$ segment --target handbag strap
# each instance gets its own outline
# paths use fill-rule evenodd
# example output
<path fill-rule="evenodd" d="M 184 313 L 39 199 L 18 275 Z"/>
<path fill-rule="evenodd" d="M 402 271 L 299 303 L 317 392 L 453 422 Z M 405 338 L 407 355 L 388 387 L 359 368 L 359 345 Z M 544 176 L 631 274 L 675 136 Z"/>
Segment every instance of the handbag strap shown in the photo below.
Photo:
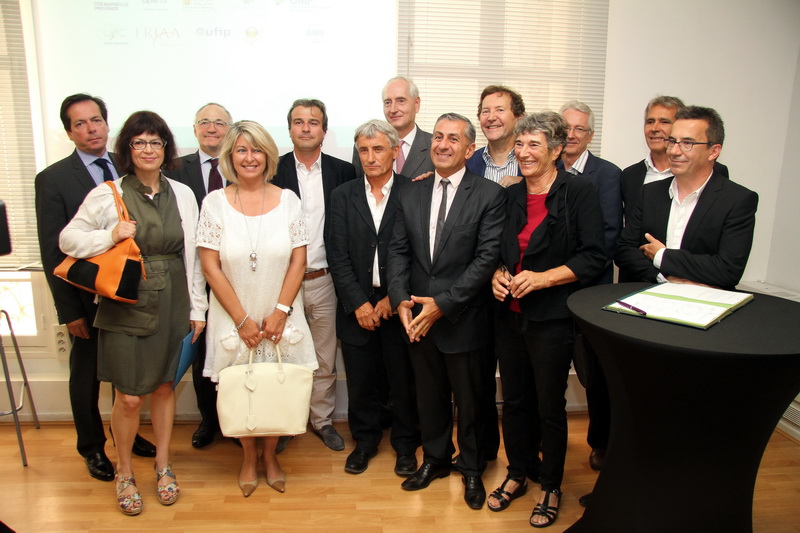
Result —
<path fill-rule="evenodd" d="M 110 187 L 113 193 L 114 197 L 115 203 L 120 221 L 130 221 L 129 213 L 125 204 L 121 196 L 118 191 L 115 183 L 111 181 L 107 181 L 103 183 L 105 183 Z"/>
<path fill-rule="evenodd" d="M 282 369 L 282 355 L 281 350 L 279 344 L 275 344 L 275 347 L 278 361 L 279 369 L 283 370 Z M 252 370 L 254 349 L 250 349 L 249 356 L 248 370 Z"/>

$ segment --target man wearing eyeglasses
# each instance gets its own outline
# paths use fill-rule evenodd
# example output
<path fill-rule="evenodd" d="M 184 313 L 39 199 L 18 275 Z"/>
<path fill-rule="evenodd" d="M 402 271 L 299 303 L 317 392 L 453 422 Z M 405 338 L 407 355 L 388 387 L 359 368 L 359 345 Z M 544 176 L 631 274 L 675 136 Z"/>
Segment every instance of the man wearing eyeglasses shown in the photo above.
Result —
<path fill-rule="evenodd" d="M 98 404 L 100 385 L 97 375 L 97 348 L 98 330 L 93 325 L 97 308 L 92 294 L 81 290 L 54 276 L 53 271 L 65 257 L 58 244 L 60 232 L 74 216 L 88 193 L 97 185 L 119 177 L 113 162 L 113 155 L 106 151 L 109 132 L 107 106 L 101 98 L 82 93 L 66 97 L 60 108 L 60 118 L 69 138 L 76 147 L 71 155 L 51 165 L 38 174 L 35 179 L 35 200 L 40 250 L 44 272 L 52 293 L 59 321 L 67 326 L 72 342 L 69 360 L 69 395 L 77 437 L 77 449 L 84 459 L 91 476 L 102 481 L 114 480 L 114 468 L 104 451 L 106 439 Z M 156 451 L 155 446 L 137 434 L 134 443 L 133 454 L 154 458 Z"/>
<path fill-rule="evenodd" d="M 673 179 L 658 181 L 644 186 L 638 203 L 624 229 L 615 256 L 615 263 L 633 279 L 651 282 L 676 282 L 700 284 L 731 289 L 739 282 L 746 266 L 752 244 L 758 198 L 756 193 L 725 178 L 714 165 L 721 151 L 724 138 L 724 125 L 717 112 L 709 108 L 690 106 L 678 111 L 666 147 Z"/>
<path fill-rule="evenodd" d="M 226 181 L 218 167 L 218 160 L 222 140 L 232 122 L 231 114 L 222 106 L 216 103 L 207 103 L 196 112 L 193 130 L 199 145 L 198 151 L 179 158 L 179 163 L 171 173 L 170 177 L 189 186 L 194 193 L 199 207 L 207 194 L 212 191 L 225 186 Z M 193 364 L 192 377 L 198 406 L 202 419 L 192 438 L 192 445 L 196 448 L 203 448 L 211 443 L 219 429 L 216 401 L 217 394 L 214 383 L 202 375 L 205 358 L 205 332 L 198 339 L 198 355 Z"/>

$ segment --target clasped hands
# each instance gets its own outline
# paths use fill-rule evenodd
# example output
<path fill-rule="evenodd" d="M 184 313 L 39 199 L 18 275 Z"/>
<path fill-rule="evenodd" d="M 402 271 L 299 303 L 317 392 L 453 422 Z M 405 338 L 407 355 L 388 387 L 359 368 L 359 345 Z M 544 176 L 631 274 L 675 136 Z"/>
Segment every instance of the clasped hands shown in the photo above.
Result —
<path fill-rule="evenodd" d="M 388 296 L 387 296 L 377 302 L 374 306 L 368 301 L 355 310 L 354 314 L 360 326 L 366 330 L 373 331 L 380 326 L 381 320 L 387 320 L 391 317 L 392 313 L 391 307 Z"/>
<path fill-rule="evenodd" d="M 419 297 L 411 295 L 410 300 L 406 300 L 399 303 L 397 307 L 397 312 L 402 323 L 411 342 L 417 342 L 428 333 L 434 323 L 444 315 L 432 297 Z M 415 304 L 422 304 L 422 311 L 415 317 L 413 317 L 412 310 Z"/>
<path fill-rule="evenodd" d="M 254 319 L 248 317 L 238 332 L 240 338 L 249 349 L 254 349 L 264 339 L 268 339 L 275 344 L 279 343 L 286 324 L 287 313 L 277 309 L 271 314 L 262 320 L 260 328 Z"/>
<path fill-rule="evenodd" d="M 533 291 L 547 288 L 552 285 L 549 276 L 544 273 L 524 270 L 514 276 L 504 267 L 500 267 L 494 273 L 492 279 L 492 289 L 494 297 L 500 301 L 504 301 L 509 294 L 514 298 L 520 299 Z"/>

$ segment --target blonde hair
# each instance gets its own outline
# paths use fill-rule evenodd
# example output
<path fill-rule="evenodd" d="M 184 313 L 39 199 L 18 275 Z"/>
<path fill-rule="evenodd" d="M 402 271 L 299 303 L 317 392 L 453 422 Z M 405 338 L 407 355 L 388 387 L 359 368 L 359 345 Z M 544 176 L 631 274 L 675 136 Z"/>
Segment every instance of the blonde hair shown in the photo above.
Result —
<path fill-rule="evenodd" d="M 257 122 L 246 120 L 241 120 L 232 124 L 222 141 L 219 159 L 223 176 L 232 183 L 238 184 L 238 179 L 232 161 L 232 153 L 238 139 L 241 135 L 255 148 L 260 150 L 266 155 L 267 163 L 264 177 L 266 182 L 271 181 L 276 174 L 279 156 L 277 145 L 269 133 Z"/>

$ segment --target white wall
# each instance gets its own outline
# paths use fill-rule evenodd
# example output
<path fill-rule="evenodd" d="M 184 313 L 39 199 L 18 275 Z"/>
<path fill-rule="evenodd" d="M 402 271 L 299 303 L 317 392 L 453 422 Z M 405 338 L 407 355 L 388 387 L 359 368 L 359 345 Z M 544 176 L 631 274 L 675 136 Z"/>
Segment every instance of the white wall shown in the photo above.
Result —
<path fill-rule="evenodd" d="M 658 94 L 680 96 L 686 103 L 713 107 L 720 113 L 726 125 L 726 139 L 720 160 L 729 166 L 733 180 L 757 192 L 760 198 L 754 244 L 743 280 L 779 281 L 768 279 L 768 272 L 798 287 L 797 275 L 789 276 L 787 270 L 798 261 L 798 237 L 773 241 L 773 228 L 781 226 L 784 232 L 798 228 L 800 191 L 796 182 L 797 157 L 797 135 L 789 136 L 788 125 L 798 128 L 798 111 L 788 112 L 793 99 L 797 100 L 798 53 L 800 49 L 800 2 L 793 0 L 675 0 L 667 3 L 637 0 L 610 0 L 602 155 L 623 168 L 642 159 L 646 153 L 642 130 L 644 108 L 648 100 Z M 790 181 L 789 170 L 781 171 L 793 161 L 796 179 Z M 791 248 L 793 252 L 777 252 L 781 246 Z M 787 148 L 794 153 L 784 155 Z"/>

